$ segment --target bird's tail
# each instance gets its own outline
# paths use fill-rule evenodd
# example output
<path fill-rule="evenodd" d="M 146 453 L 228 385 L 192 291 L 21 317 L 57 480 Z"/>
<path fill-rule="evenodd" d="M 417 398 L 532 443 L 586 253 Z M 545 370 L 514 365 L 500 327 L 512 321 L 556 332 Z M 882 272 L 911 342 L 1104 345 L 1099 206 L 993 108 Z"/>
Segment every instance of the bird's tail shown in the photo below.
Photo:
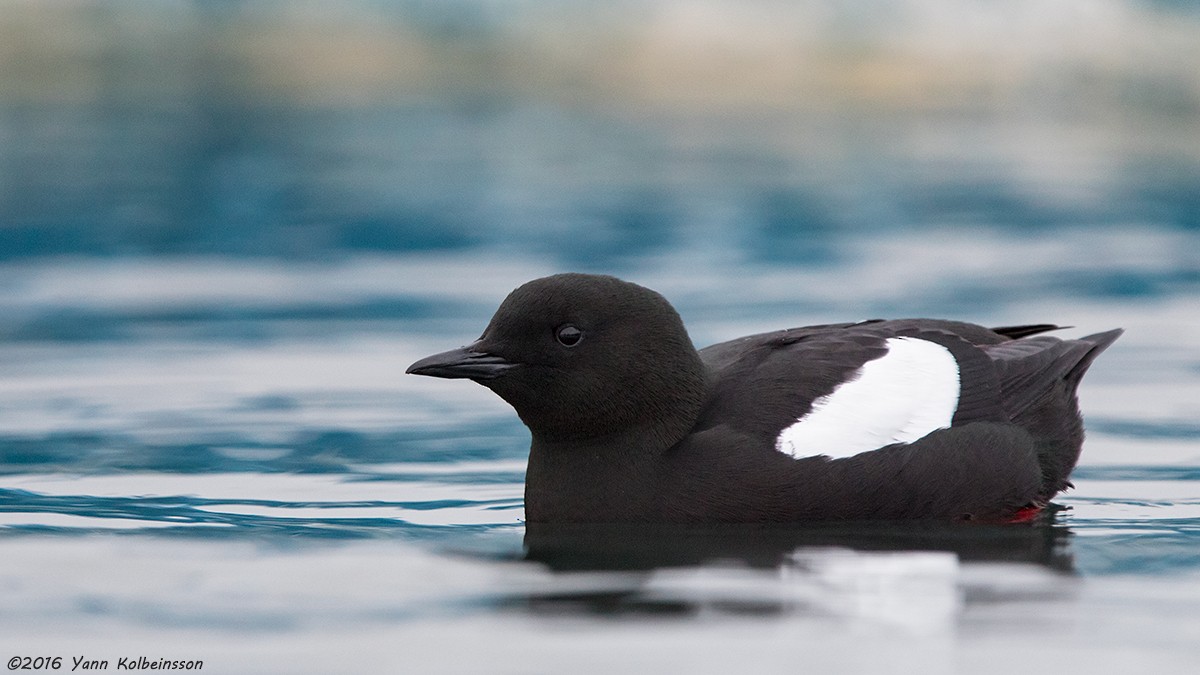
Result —
<path fill-rule="evenodd" d="M 1036 442 L 1043 475 L 1043 496 L 1046 501 L 1059 491 L 1071 486 L 1069 476 L 1079 458 L 1083 437 L 1083 426 L 1078 406 L 1077 389 L 1083 377 L 1095 359 L 1123 333 L 1120 328 L 1079 338 L 1063 340 L 1047 337 L 1034 337 L 1019 339 L 986 348 L 997 369 L 1007 414 L 1012 421 L 1030 433 Z"/>
<path fill-rule="evenodd" d="M 1068 372 L 1064 378 L 1067 382 L 1072 384 L 1072 393 L 1078 385 L 1085 373 L 1096 358 L 1123 334 L 1124 330 L 1119 328 L 1079 338 L 1072 341 L 1084 344 L 1089 346 L 1076 363 Z"/>

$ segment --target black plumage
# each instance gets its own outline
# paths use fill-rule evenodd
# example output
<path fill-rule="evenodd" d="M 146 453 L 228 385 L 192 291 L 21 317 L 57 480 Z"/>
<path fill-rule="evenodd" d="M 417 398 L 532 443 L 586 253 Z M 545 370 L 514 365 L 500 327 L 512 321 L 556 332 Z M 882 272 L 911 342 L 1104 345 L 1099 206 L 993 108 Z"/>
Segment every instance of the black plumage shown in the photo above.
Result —
<path fill-rule="evenodd" d="M 1119 329 L 1072 340 L 1041 335 L 1058 328 L 1047 323 L 990 329 L 969 323 L 929 319 L 881 320 L 790 329 L 740 338 L 696 351 L 675 309 L 655 291 L 608 276 L 564 274 L 531 281 L 510 293 L 476 343 L 413 363 L 408 372 L 441 377 L 468 377 L 490 388 L 512 405 L 533 435 L 526 481 L 526 516 L 530 522 L 757 522 L 924 518 L 1004 521 L 1030 513 L 1068 485 L 1084 436 L 1074 391 L 1091 362 L 1122 333 Z M 776 449 L 780 432 L 808 414 L 816 402 L 860 374 L 864 365 L 886 355 L 896 339 L 933 342 L 951 355 L 958 374 L 957 402 L 949 423 L 918 438 L 837 459 L 838 448 L 811 448 L 811 456 L 793 456 Z"/>

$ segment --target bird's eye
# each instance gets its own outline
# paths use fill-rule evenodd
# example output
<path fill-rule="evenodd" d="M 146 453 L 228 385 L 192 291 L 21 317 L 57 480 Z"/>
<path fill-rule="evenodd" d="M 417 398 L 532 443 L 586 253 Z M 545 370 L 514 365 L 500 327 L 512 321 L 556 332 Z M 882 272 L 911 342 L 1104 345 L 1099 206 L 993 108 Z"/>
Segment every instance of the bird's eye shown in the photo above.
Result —
<path fill-rule="evenodd" d="M 556 329 L 556 338 L 560 344 L 568 347 L 572 347 L 579 343 L 582 337 L 582 331 L 570 324 L 565 324 Z"/>

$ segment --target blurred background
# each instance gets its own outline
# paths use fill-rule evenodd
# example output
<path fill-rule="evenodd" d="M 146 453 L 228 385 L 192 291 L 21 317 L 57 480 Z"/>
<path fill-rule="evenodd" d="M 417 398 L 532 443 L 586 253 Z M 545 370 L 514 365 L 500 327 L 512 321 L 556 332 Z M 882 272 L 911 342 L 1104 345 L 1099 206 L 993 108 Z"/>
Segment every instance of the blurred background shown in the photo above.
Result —
<path fill-rule="evenodd" d="M 260 654 L 246 672 L 327 672 L 368 659 L 394 660 L 397 630 L 429 658 L 476 658 L 468 671 L 497 670 L 484 651 L 460 650 L 461 635 L 495 635 L 515 673 L 546 626 L 496 608 L 507 572 L 491 558 L 460 569 L 440 553 L 445 546 L 519 557 L 526 432 L 506 406 L 479 386 L 402 376 L 416 358 L 472 341 L 510 288 L 539 275 L 568 270 L 614 273 L 660 290 L 679 308 L 697 345 L 791 325 L 923 314 L 997 324 L 1057 322 L 1085 334 L 1123 325 L 1128 331 L 1083 382 L 1089 441 L 1055 529 L 1054 560 L 1093 579 L 1076 594 L 1057 576 L 1035 583 L 1008 568 L 967 583 L 951 569 L 932 641 L 918 648 L 871 603 L 914 605 L 872 562 L 836 578 L 869 581 L 837 590 L 817 579 L 818 610 L 782 609 L 780 627 L 802 614 L 805 638 L 786 641 L 812 663 L 879 658 L 859 671 L 955 672 L 956 648 L 976 672 L 1006 672 L 1004 633 L 1055 672 L 1103 672 L 1106 665 L 1176 673 L 1194 669 L 1200 494 L 1200 4 L 1178 0 L 822 0 L 340 0 L 0 0 L 0 530 L 7 556 L 0 640 L 63 650 L 62 635 L 121 636 L 128 645 Z M 725 632 L 670 631 L 674 652 L 653 651 L 636 628 L 581 623 L 658 664 L 710 666 Z M 668 582 L 686 608 L 746 600 L 739 587 Z M 795 655 L 747 642 L 733 666 L 795 664 Z M 385 548 L 242 549 L 235 544 L 365 541 Z M 558 634 L 557 655 L 583 653 L 570 631 Z M 354 645 L 354 659 L 338 662 L 333 645 Z M 554 579 L 520 580 L 521 589 L 554 587 Z M 753 592 L 780 597 L 774 575 Z M 883 641 L 861 650 L 862 629 Z M 1055 616 L 1057 631 L 1028 617 Z"/>
<path fill-rule="evenodd" d="M 0 17 L 0 258 L 10 263 L 55 256 L 154 257 L 223 256 L 323 262 L 355 255 L 488 250 L 587 269 L 627 268 L 651 258 L 695 253 L 733 255 L 758 265 L 826 264 L 856 240 L 898 232 L 976 231 L 1034 238 L 1066 228 L 1194 233 L 1200 226 L 1200 15 L 1193 3 L 1143 0 L 1015 1 L 892 0 L 885 2 L 626 2 L 431 0 L 321 2 L 132 0 L 44 2 L 4 0 Z"/>

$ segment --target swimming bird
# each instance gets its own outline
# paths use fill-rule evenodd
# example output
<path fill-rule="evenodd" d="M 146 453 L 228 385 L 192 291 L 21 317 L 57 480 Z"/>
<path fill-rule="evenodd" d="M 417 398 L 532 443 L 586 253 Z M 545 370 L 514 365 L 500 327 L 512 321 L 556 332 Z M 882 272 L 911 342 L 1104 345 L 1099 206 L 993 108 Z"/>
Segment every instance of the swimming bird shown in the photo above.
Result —
<path fill-rule="evenodd" d="M 879 320 L 800 327 L 743 337 L 696 350 L 677 311 L 659 292 L 610 276 L 570 273 L 533 280 L 509 293 L 476 342 L 413 362 L 407 373 L 445 378 L 468 378 L 490 389 L 511 405 L 532 434 L 525 489 L 526 520 L 531 523 L 612 522 L 726 523 L 928 519 L 1010 522 L 1032 520 L 1054 495 L 1071 486 L 1068 478 L 1081 452 L 1083 428 L 1075 390 L 1094 359 L 1123 333 L 1119 328 L 1072 340 L 1042 335 L 1059 327 L 1042 324 L 990 328 L 958 321 L 926 319 Z"/>

